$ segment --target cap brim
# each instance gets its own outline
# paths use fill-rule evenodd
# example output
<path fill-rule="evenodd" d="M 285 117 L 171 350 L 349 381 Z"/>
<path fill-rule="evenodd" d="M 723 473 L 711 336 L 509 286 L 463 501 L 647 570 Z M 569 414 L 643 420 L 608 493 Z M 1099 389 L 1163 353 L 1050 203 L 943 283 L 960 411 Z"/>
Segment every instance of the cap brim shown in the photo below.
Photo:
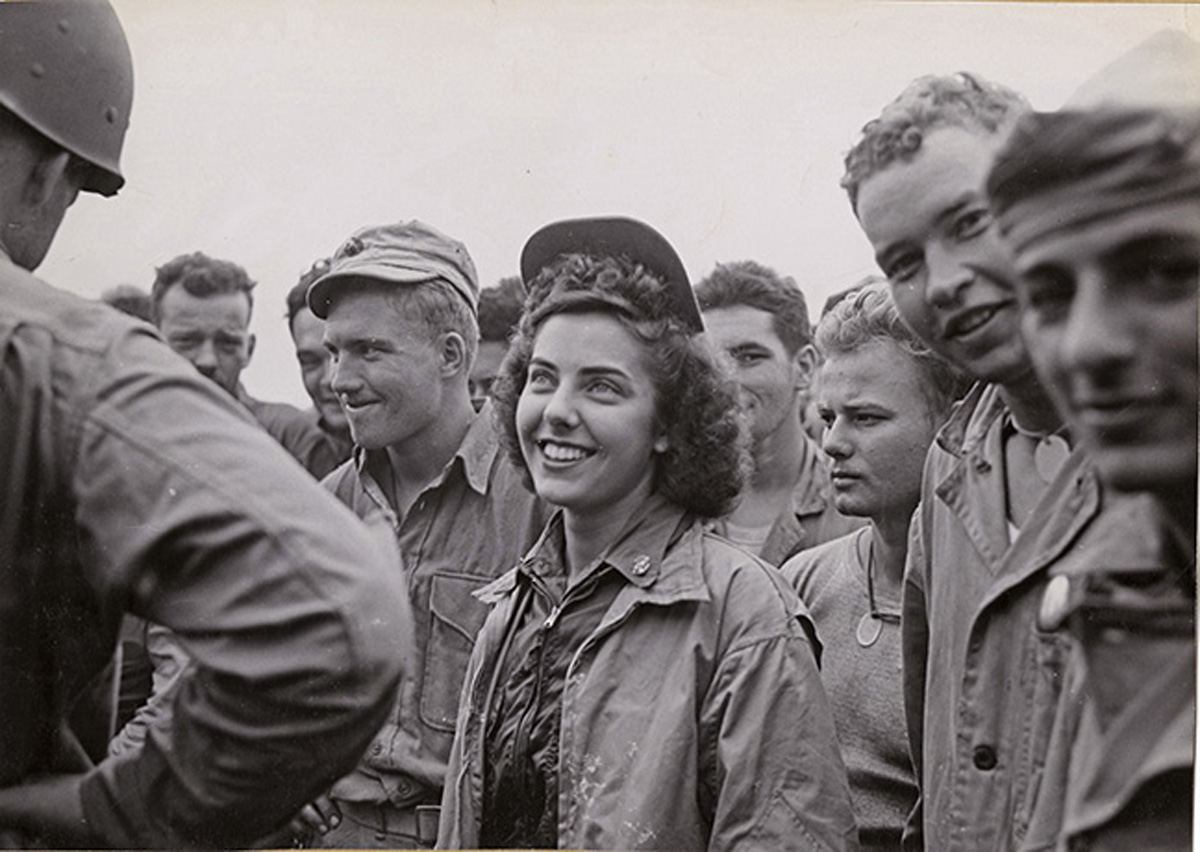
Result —
<path fill-rule="evenodd" d="M 577 253 L 598 256 L 625 257 L 643 265 L 662 278 L 668 289 L 676 316 L 693 332 L 704 332 L 701 314 L 682 261 L 666 238 L 645 223 L 625 217 L 605 217 L 564 220 L 546 225 L 531 236 L 522 250 L 520 262 L 521 276 L 527 288 L 540 271 L 563 255 Z"/>
<path fill-rule="evenodd" d="M 370 263 L 357 266 L 349 265 L 342 269 L 330 272 L 315 281 L 308 289 L 306 299 L 309 308 L 314 315 L 321 319 L 327 319 L 334 292 L 346 284 L 355 281 L 372 281 L 395 284 L 416 284 L 444 277 L 426 269 L 410 269 L 398 266 L 374 263 Z"/>

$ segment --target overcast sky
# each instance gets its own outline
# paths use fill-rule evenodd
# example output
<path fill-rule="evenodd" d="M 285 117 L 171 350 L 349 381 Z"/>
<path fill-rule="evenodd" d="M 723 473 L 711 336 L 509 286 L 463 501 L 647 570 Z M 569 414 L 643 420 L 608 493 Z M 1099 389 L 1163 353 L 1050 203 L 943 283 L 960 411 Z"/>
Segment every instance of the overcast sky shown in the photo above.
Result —
<path fill-rule="evenodd" d="M 72 209 L 40 274 L 51 282 L 90 297 L 120 282 L 149 287 L 154 268 L 179 253 L 197 250 L 241 263 L 259 283 L 253 325 L 260 342 L 245 383 L 256 396 L 306 404 L 283 319 L 283 295 L 314 259 L 330 254 L 359 226 L 417 217 L 468 244 L 485 287 L 516 271 L 520 248 L 531 231 L 554 218 L 624 213 L 648 221 L 672 240 L 695 282 L 717 262 L 752 258 L 797 278 L 815 313 L 828 295 L 875 270 L 839 184 L 842 158 L 861 127 L 918 74 L 972 70 L 1023 91 L 1037 108 L 1055 108 L 1091 73 L 1160 28 L 1175 27 L 1197 34 L 1200 4 L 806 2 L 802 0 L 427 0 L 113 0 L 129 35 L 136 69 L 134 108 L 122 163 L 129 183 L 114 200 L 85 196 Z"/>

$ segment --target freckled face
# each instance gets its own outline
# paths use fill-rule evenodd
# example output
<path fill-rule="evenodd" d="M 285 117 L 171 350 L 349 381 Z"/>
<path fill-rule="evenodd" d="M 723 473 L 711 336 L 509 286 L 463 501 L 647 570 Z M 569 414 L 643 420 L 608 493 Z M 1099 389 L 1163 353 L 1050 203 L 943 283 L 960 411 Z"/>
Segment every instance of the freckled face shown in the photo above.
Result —
<path fill-rule="evenodd" d="M 443 362 L 438 345 L 424 325 L 408 318 L 384 290 L 369 289 L 347 292 L 336 299 L 327 317 L 324 340 L 331 359 L 332 385 L 347 416 L 355 443 L 367 449 L 378 449 L 424 439 L 437 429 L 444 397 Z"/>
<path fill-rule="evenodd" d="M 986 176 L 1003 138 L 949 126 L 927 133 L 912 161 L 893 163 L 861 183 L 856 210 L 861 226 L 873 246 L 878 264 L 889 280 L 895 302 L 903 318 L 930 347 L 981 380 L 1008 384 L 1030 372 L 1030 362 L 1021 339 L 1012 260 L 991 216 L 984 191 Z"/>
<path fill-rule="evenodd" d="M 665 449 L 665 441 L 656 435 L 656 394 L 644 360 L 644 347 L 611 316 L 601 313 L 551 315 L 537 331 L 526 381 L 516 409 L 516 425 L 522 451 L 539 496 L 571 513 L 585 516 L 617 514 L 633 510 L 651 492 L 656 452 Z"/>
<path fill-rule="evenodd" d="M 1193 200 L 1136 209 L 1042 238 L 1021 251 L 1017 259 L 1022 273 L 1023 328 L 1034 363 L 1068 420 L 1084 441 L 1104 480 L 1120 489 L 1159 491 L 1178 497 L 1179 488 L 1194 489 L 1197 467 L 1198 353 L 1198 270 L 1200 266 L 1200 204 Z"/>

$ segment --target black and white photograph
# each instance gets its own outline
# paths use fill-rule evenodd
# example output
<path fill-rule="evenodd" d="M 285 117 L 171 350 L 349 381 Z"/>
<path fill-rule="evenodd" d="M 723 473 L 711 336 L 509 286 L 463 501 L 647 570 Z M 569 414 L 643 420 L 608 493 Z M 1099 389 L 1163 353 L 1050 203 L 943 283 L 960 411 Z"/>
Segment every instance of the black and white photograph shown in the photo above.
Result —
<path fill-rule="evenodd" d="M 1192 850 L 1194 833 L 1200 268 L 1200 6 L 1194 3 L 732 0 L 0 0 L 0 844 L 3 848 L 314 849 L 848 850 L 908 852 Z"/>

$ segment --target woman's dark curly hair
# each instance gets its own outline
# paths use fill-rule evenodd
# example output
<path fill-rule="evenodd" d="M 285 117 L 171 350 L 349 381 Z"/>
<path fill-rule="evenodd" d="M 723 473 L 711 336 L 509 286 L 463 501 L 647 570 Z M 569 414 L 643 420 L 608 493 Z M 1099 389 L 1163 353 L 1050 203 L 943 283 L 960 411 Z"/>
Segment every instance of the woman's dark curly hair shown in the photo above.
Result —
<path fill-rule="evenodd" d="M 673 314 L 663 280 L 630 259 L 571 254 L 543 269 L 530 285 L 519 326 L 494 385 L 494 407 L 503 444 L 532 491 L 532 481 L 520 449 L 515 420 L 516 407 L 526 383 L 528 367 L 540 324 L 550 316 L 563 313 L 603 313 L 613 317 L 644 347 L 647 365 L 655 393 L 655 422 L 667 439 L 667 449 L 657 458 L 652 489 L 692 513 L 702 517 L 717 517 L 730 511 L 740 492 L 748 466 L 744 428 L 735 385 L 703 340 L 691 334 Z"/>

